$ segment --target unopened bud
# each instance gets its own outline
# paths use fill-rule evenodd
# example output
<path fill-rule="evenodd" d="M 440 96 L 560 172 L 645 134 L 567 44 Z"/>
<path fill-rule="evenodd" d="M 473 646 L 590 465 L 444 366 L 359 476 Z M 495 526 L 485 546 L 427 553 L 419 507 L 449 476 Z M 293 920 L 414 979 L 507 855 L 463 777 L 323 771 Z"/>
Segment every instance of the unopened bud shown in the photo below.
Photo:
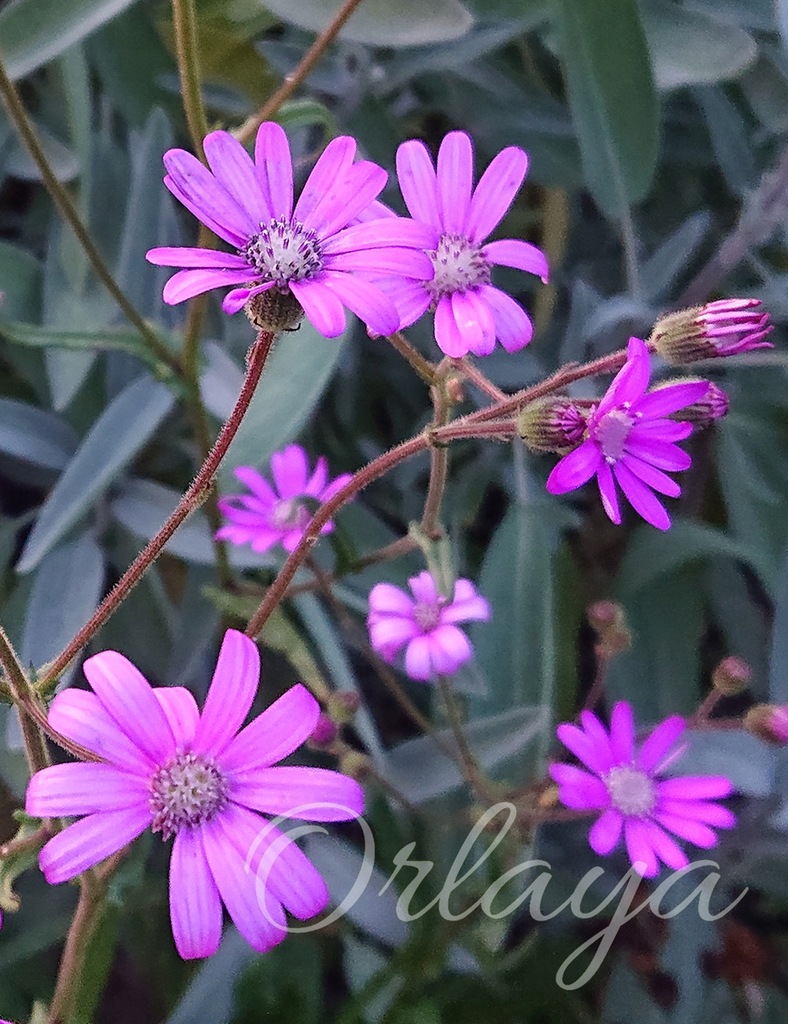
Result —
<path fill-rule="evenodd" d="M 331 745 L 338 736 L 338 729 L 336 723 L 326 713 L 321 713 L 314 729 L 307 741 L 307 744 L 310 748 L 319 750 Z"/>
<path fill-rule="evenodd" d="M 355 751 L 349 751 L 340 758 L 339 763 L 339 771 L 359 781 L 364 781 L 368 775 L 370 764 L 369 759 L 365 754 Z"/>
<path fill-rule="evenodd" d="M 579 445 L 583 440 L 587 426 L 587 411 L 578 403 L 566 397 L 556 397 L 550 396 L 535 400 L 525 405 L 517 418 L 517 429 L 528 448 L 537 453 L 551 453 L 564 454 Z"/>
<path fill-rule="evenodd" d="M 726 392 L 713 382 L 697 377 L 688 376 L 661 381 L 652 388 L 652 392 L 681 383 L 705 383 L 707 387 L 706 393 L 698 400 L 674 413 L 670 414 L 669 418 L 693 424 L 696 431 L 702 430 L 715 421 L 724 417 L 728 413 L 730 404 L 729 398 Z"/>
<path fill-rule="evenodd" d="M 729 656 L 722 660 L 712 672 L 712 683 L 715 689 L 725 696 L 735 696 L 748 688 L 752 679 L 752 671 L 749 665 L 741 658 L 734 656 Z"/>
<path fill-rule="evenodd" d="M 788 744 L 788 706 L 778 706 L 767 704 L 759 704 L 750 709 L 745 716 L 743 722 L 745 729 L 764 741 L 776 745 Z"/>
<path fill-rule="evenodd" d="M 768 313 L 762 311 L 760 301 L 752 297 L 720 300 L 672 313 L 660 318 L 655 325 L 649 340 L 658 353 L 668 362 L 678 365 L 709 358 L 730 356 L 755 349 L 772 347 L 771 343 L 764 340 L 773 329 Z"/>
<path fill-rule="evenodd" d="M 360 705 L 360 697 L 355 693 L 351 691 L 343 691 L 331 695 L 328 700 L 327 707 L 328 712 L 331 718 L 335 722 L 342 725 L 350 724 L 353 720 Z"/>
<path fill-rule="evenodd" d="M 589 623 L 596 633 L 598 640 L 598 646 L 604 655 L 611 657 L 629 650 L 632 644 L 632 638 L 628 627 L 624 610 L 618 603 L 608 600 L 600 600 L 590 605 L 586 612 Z"/>
<path fill-rule="evenodd" d="M 275 287 L 251 297 L 244 308 L 247 317 L 258 330 L 267 331 L 275 333 L 295 330 L 303 318 L 304 312 L 299 302 L 290 291 L 281 292 Z"/>

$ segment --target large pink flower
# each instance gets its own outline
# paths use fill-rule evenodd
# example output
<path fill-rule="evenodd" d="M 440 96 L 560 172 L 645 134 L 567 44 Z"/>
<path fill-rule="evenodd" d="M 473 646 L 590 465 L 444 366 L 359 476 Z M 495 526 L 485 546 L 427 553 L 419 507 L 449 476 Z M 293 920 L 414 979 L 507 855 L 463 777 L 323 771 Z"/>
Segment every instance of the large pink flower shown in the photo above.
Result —
<path fill-rule="evenodd" d="M 219 506 L 227 522 L 217 532 L 217 537 L 238 544 L 249 544 L 255 551 L 264 552 L 279 543 L 290 553 L 300 541 L 314 513 L 308 506 L 309 501 L 314 505 L 327 501 L 351 479 L 350 474 L 344 474 L 329 482 L 326 460 L 320 456 L 312 473 L 306 453 L 299 445 L 294 444 L 272 455 L 271 460 L 274 488 L 254 467 L 238 467 L 234 474 L 252 493 L 228 496 L 219 501 Z M 322 529 L 323 534 L 333 531 L 333 524 L 330 520 Z"/>
<path fill-rule="evenodd" d="M 337 772 L 320 768 L 275 766 L 309 737 L 321 713 L 317 701 L 301 684 L 291 688 L 248 726 L 240 728 L 253 702 L 259 683 L 259 653 L 254 642 L 236 630 L 226 631 L 202 714 L 190 692 L 181 687 L 152 688 L 132 663 L 115 651 L 104 651 L 85 661 L 84 670 L 93 692 L 70 688 L 57 695 L 48 716 L 53 728 L 98 755 L 103 763 L 70 763 L 47 768 L 32 776 L 27 792 L 26 813 L 42 818 L 85 816 L 50 839 L 40 852 L 40 867 L 50 884 L 67 881 L 123 848 L 148 828 L 167 839 L 174 834 L 170 874 L 170 914 L 176 946 L 183 959 L 209 956 L 219 948 L 223 902 L 240 933 L 257 951 L 266 951 L 286 937 L 285 909 L 301 920 L 323 910 L 329 895 L 321 877 L 299 848 L 258 813 L 319 821 L 348 820 L 363 812 L 363 794 L 357 782 Z"/>
<path fill-rule="evenodd" d="M 691 463 L 690 456 L 674 443 L 690 436 L 693 424 L 667 418 L 672 414 L 701 399 L 708 393 L 709 384 L 706 380 L 667 385 L 647 394 L 650 375 L 650 361 L 647 345 L 640 339 L 634 337 L 629 339 L 628 360 L 588 419 L 586 440 L 557 463 L 547 481 L 547 490 L 554 494 L 561 494 L 580 487 L 595 475 L 604 508 L 609 518 L 617 525 L 621 520 L 616 484 L 620 486 L 631 505 L 648 523 L 664 531 L 670 527 L 670 516 L 653 491 L 675 498 L 682 492 L 680 486 L 663 471 L 687 470 Z"/>
<path fill-rule="evenodd" d="M 609 733 L 591 711 L 581 711 L 581 727 L 566 722 L 557 728 L 558 738 L 589 770 L 565 764 L 551 764 L 549 771 L 560 790 L 560 800 L 569 808 L 602 812 L 589 832 L 589 843 L 596 854 L 609 855 L 623 839 L 632 865 L 646 878 L 658 874 L 660 862 L 675 870 L 689 864 L 686 853 L 677 845 L 668 832 L 706 850 L 719 842 L 713 828 L 730 828 L 736 823 L 733 813 L 714 801 L 732 794 L 733 786 L 725 776 L 683 776 L 659 780 L 662 773 L 684 752 L 680 740 L 687 726 L 683 718 L 674 715 L 657 726 L 638 749 L 635 745 L 635 730 L 631 706 L 622 700 L 613 707 Z"/>
<path fill-rule="evenodd" d="M 388 175 L 380 166 L 368 161 L 354 162 L 356 142 L 346 135 L 332 140 L 319 158 L 294 207 L 292 159 L 286 135 L 278 123 L 266 122 L 258 128 L 254 162 L 240 143 L 228 132 L 214 131 L 203 140 L 210 171 L 191 154 L 176 148 L 165 153 L 165 185 L 185 207 L 236 251 L 230 253 L 206 249 L 164 247 L 151 249 L 146 256 L 153 264 L 183 268 L 167 282 L 163 295 L 165 302 L 175 304 L 216 287 L 233 286 L 222 303 L 226 313 L 236 313 L 258 294 L 274 289 L 294 296 L 315 328 L 326 337 L 338 336 L 345 329 L 345 306 L 360 317 L 375 334 L 390 335 L 400 326 L 394 303 L 363 274 L 399 274 L 432 277 L 432 264 L 421 251 L 430 239 L 430 231 L 406 218 L 386 217 L 355 223 L 384 187 Z"/>
<path fill-rule="evenodd" d="M 453 674 L 473 656 L 473 649 L 469 640 L 456 623 L 474 620 L 486 621 L 490 616 L 490 604 L 479 594 L 471 581 L 463 578 L 456 581 L 453 597 L 450 601 L 439 593 L 432 575 L 426 570 L 408 580 L 413 597 L 393 584 L 379 583 L 372 588 L 369 597 L 368 627 L 372 646 L 385 661 L 392 662 L 402 648 L 406 646 L 405 671 L 412 679 L 426 681 L 437 675 Z"/>
<path fill-rule="evenodd" d="M 431 307 L 435 309 L 435 338 L 442 351 L 448 356 L 487 355 L 494 349 L 496 337 L 507 351 L 514 352 L 528 344 L 534 331 L 529 317 L 516 301 L 490 283 L 493 265 L 504 265 L 532 273 L 546 281 L 549 267 L 543 251 L 522 240 L 503 239 L 485 243 L 486 239 L 504 217 L 524 179 L 529 159 L 519 147 L 507 147 L 494 158 L 473 190 L 474 167 L 472 141 L 467 134 L 457 131 L 447 134 L 438 150 L 437 173 L 425 144 L 413 139 L 400 145 L 397 154 L 397 173 L 402 194 L 412 218 L 431 227 L 432 236 L 425 248 L 434 268 L 434 276 L 406 275 L 419 280 L 398 281 L 391 293 L 399 309 L 403 327 L 412 323 Z"/>

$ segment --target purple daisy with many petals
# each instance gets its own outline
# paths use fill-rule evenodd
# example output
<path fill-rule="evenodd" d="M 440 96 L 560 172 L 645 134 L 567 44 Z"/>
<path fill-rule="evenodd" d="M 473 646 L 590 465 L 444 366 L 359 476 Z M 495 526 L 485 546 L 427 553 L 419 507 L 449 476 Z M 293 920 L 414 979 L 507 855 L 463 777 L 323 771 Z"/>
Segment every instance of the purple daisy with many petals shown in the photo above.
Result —
<path fill-rule="evenodd" d="M 265 552 L 278 543 L 288 552 L 294 551 L 313 516 L 307 503 L 320 504 L 328 500 L 351 479 L 351 474 L 343 474 L 329 483 L 326 458 L 318 458 L 314 471 L 310 470 L 306 452 L 298 445 L 294 444 L 270 456 L 274 487 L 253 467 L 237 467 L 234 475 L 252 492 L 247 495 L 233 495 L 219 500 L 219 507 L 228 522 L 218 530 L 216 536 L 236 544 L 249 544 L 256 552 Z M 330 521 L 323 526 L 321 533 L 330 533 L 335 527 Z"/>
<path fill-rule="evenodd" d="M 509 353 L 519 350 L 530 342 L 533 330 L 529 316 L 513 298 L 490 283 L 493 265 L 514 267 L 548 280 L 548 264 L 543 251 L 525 241 L 508 239 L 484 242 L 507 212 L 524 179 L 528 164 L 527 154 L 517 147 L 507 147 L 494 158 L 473 190 L 473 149 L 470 137 L 461 131 L 449 132 L 440 146 L 436 170 L 425 144 L 413 139 L 401 145 L 397 153 L 397 173 L 402 194 L 412 218 L 430 226 L 433 235 L 425 248 L 434 268 L 434 276 L 407 275 L 418 280 L 398 281 L 391 289 L 404 327 L 414 322 L 431 306 L 435 311 L 435 338 L 442 351 L 448 356 L 487 355 L 493 350 L 496 338 Z"/>
<path fill-rule="evenodd" d="M 255 950 L 266 951 L 286 937 L 285 909 L 302 920 L 323 910 L 329 894 L 319 873 L 296 845 L 259 813 L 318 821 L 348 820 L 363 811 L 363 794 L 357 782 L 337 772 L 320 768 L 275 766 L 310 737 L 321 711 L 315 698 L 300 684 L 292 687 L 249 725 L 239 731 L 258 690 L 260 663 L 256 643 L 236 630 L 226 631 L 202 714 L 190 692 L 182 687 L 152 688 L 132 663 L 115 651 L 103 651 L 84 662 L 84 671 L 93 692 L 70 688 L 57 695 L 48 714 L 52 727 L 99 756 L 102 763 L 72 763 L 48 767 L 32 776 L 27 792 L 26 813 L 41 818 L 84 816 L 50 839 L 40 852 L 40 867 L 50 884 L 68 881 L 121 849 L 149 828 L 166 839 L 174 835 L 170 873 L 170 914 L 176 947 L 184 959 L 210 956 L 220 946 L 223 903 L 240 932 Z"/>
<path fill-rule="evenodd" d="M 620 486 L 631 505 L 648 522 L 662 531 L 670 527 L 670 516 L 653 491 L 675 498 L 682 492 L 680 486 L 663 471 L 687 470 L 691 463 L 690 456 L 674 443 L 689 436 L 694 428 L 691 423 L 669 419 L 670 415 L 703 398 L 708 393 L 709 381 L 682 382 L 664 386 L 647 394 L 650 375 L 650 360 L 646 343 L 634 337 L 629 340 L 627 361 L 588 418 L 586 439 L 556 464 L 547 481 L 547 490 L 554 494 L 561 494 L 580 487 L 596 474 L 601 499 L 608 517 L 618 525 L 621 521 L 616 483 Z"/>
<path fill-rule="evenodd" d="M 203 140 L 208 169 L 190 153 L 176 148 L 165 153 L 166 187 L 187 209 L 236 251 L 230 253 L 206 249 L 164 247 L 151 249 L 146 256 L 153 264 L 183 268 L 166 283 L 163 298 L 172 305 L 217 287 L 233 286 L 222 302 L 226 313 L 235 313 L 268 290 L 291 295 L 317 330 L 326 337 L 341 335 L 346 323 L 345 306 L 357 315 L 377 334 L 391 334 L 399 327 L 399 317 L 390 298 L 358 272 L 432 277 L 432 265 L 422 251 L 432 234 L 424 227 L 404 218 L 382 217 L 355 223 L 384 187 L 388 174 L 369 160 L 355 162 L 356 140 L 346 136 L 333 139 L 319 158 L 294 206 L 292 159 L 286 135 L 278 124 L 266 121 L 258 130 L 254 161 L 233 135 L 215 130 Z"/>
<path fill-rule="evenodd" d="M 404 669 L 412 679 L 426 681 L 437 675 L 453 674 L 474 655 L 471 643 L 456 623 L 475 620 L 486 621 L 490 616 L 490 604 L 478 593 L 471 580 L 460 578 L 456 582 L 451 601 L 440 594 L 432 575 L 426 570 L 408 580 L 413 597 L 393 584 L 379 583 L 372 588 L 369 598 L 368 628 L 372 647 L 388 662 L 392 662 L 402 647 L 406 647 Z"/>
<path fill-rule="evenodd" d="M 689 863 L 688 857 L 668 833 L 706 850 L 719 842 L 713 828 L 730 828 L 736 823 L 734 814 L 714 801 L 731 795 L 734 787 L 725 776 L 683 776 L 661 780 L 659 776 L 683 753 L 684 745 L 679 742 L 687 726 L 682 716 L 672 716 L 657 726 L 637 749 L 632 707 L 622 700 L 613 707 L 609 733 L 591 711 L 581 711 L 582 728 L 565 722 L 557 728 L 558 738 L 589 770 L 566 764 L 553 764 L 548 771 L 559 787 L 561 801 L 571 809 L 602 811 L 589 833 L 589 844 L 601 857 L 609 854 L 619 845 L 622 835 L 632 867 L 646 878 L 658 874 L 660 862 L 677 871 Z"/>

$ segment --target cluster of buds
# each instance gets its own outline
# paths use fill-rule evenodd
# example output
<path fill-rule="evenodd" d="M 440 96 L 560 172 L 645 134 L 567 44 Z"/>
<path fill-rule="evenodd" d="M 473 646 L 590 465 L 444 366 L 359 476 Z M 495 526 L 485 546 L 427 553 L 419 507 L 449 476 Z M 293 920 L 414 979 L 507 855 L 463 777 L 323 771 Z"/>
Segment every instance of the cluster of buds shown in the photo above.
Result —
<path fill-rule="evenodd" d="M 672 313 L 660 318 L 655 325 L 649 340 L 650 345 L 669 363 L 680 365 L 705 359 L 735 355 L 756 349 L 773 347 L 765 339 L 773 329 L 768 313 L 762 311 L 760 300 L 752 298 L 735 298 L 720 300 Z"/>
<path fill-rule="evenodd" d="M 627 623 L 623 607 L 616 602 L 609 600 L 600 600 L 589 605 L 586 611 L 588 621 L 595 633 L 597 638 L 596 650 L 599 655 L 610 658 L 629 650 L 632 644 L 632 636 Z"/>

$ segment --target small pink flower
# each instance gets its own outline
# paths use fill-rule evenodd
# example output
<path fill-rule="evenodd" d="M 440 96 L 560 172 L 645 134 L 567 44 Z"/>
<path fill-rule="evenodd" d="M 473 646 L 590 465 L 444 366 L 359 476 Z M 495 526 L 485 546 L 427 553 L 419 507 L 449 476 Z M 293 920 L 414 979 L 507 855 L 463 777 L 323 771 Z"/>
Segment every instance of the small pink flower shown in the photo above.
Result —
<path fill-rule="evenodd" d="M 236 630 L 226 631 L 202 714 L 189 691 L 178 686 L 152 688 L 132 663 L 115 651 L 103 651 L 84 662 L 84 671 L 93 692 L 70 688 L 57 695 L 48 714 L 51 725 L 71 740 L 96 753 L 103 762 L 59 764 L 35 773 L 27 789 L 26 812 L 40 818 L 84 816 L 50 839 L 40 852 L 40 867 L 50 884 L 65 882 L 122 849 L 148 828 L 166 840 L 174 834 L 170 874 L 170 913 L 176 948 L 185 960 L 215 953 L 221 940 L 223 903 L 240 933 L 254 949 L 263 953 L 286 937 L 285 909 L 302 920 L 323 910 L 329 897 L 323 878 L 297 846 L 260 815 L 285 815 L 313 821 L 347 820 L 363 811 L 363 794 L 357 782 L 337 772 L 319 768 L 275 765 L 307 740 L 317 724 L 321 707 L 303 685 L 293 686 L 245 728 L 241 728 L 258 690 L 260 666 L 257 644 Z"/>
<path fill-rule="evenodd" d="M 369 594 L 369 612 L 367 621 L 372 647 L 388 662 L 392 662 L 402 647 L 406 646 L 405 671 L 412 679 L 426 681 L 437 675 L 453 674 L 474 655 L 471 643 L 456 623 L 475 620 L 486 621 L 490 616 L 490 604 L 479 595 L 471 581 L 462 578 L 457 580 L 451 602 L 440 594 L 429 571 L 423 571 L 408 580 L 413 597 L 391 583 L 381 583 L 374 586 Z"/>
<path fill-rule="evenodd" d="M 534 330 L 527 314 L 515 300 L 491 284 L 492 266 L 501 265 L 517 268 L 547 280 L 548 264 L 542 250 L 524 241 L 505 239 L 484 243 L 507 212 L 524 179 L 529 159 L 524 151 L 511 146 L 496 155 L 473 190 L 474 164 L 472 142 L 468 135 L 457 130 L 446 135 L 439 149 L 436 170 L 425 144 L 413 139 L 400 145 L 397 154 L 397 173 L 402 194 L 412 218 L 430 226 L 433 236 L 425 247 L 435 274 L 409 281 L 399 280 L 390 292 L 399 309 L 402 327 L 410 325 L 430 308 L 435 310 L 435 338 L 442 351 L 448 356 L 487 355 L 493 350 L 496 338 L 509 353 L 519 350 L 530 342 Z"/>
<path fill-rule="evenodd" d="M 688 857 L 668 833 L 706 850 L 719 842 L 713 828 L 730 828 L 736 823 L 734 814 L 714 801 L 732 794 L 731 781 L 724 776 L 684 776 L 660 780 L 666 769 L 685 749 L 679 741 L 687 726 L 683 718 L 674 715 L 658 725 L 636 750 L 634 721 L 631 706 L 622 700 L 613 707 L 609 732 L 591 711 L 581 711 L 582 728 L 565 722 L 557 728 L 558 738 L 589 770 L 566 764 L 551 764 L 549 771 L 560 790 L 560 800 L 571 809 L 602 811 L 589 833 L 589 845 L 598 855 L 607 856 L 619 845 L 622 835 L 633 868 L 646 878 L 658 874 L 660 861 L 676 871 L 689 863 Z"/>
<path fill-rule="evenodd" d="M 253 467 L 237 467 L 234 475 L 250 490 L 250 494 L 228 496 L 219 501 L 219 507 L 228 522 L 218 530 L 216 536 L 236 544 L 249 544 L 255 551 L 264 552 L 279 543 L 289 552 L 293 551 L 300 541 L 313 515 L 307 504 L 316 505 L 327 501 L 351 479 L 350 474 L 344 474 L 329 482 L 326 460 L 321 456 L 317 461 L 314 471 L 310 470 L 306 452 L 299 445 L 293 444 L 271 456 L 271 465 L 274 487 Z M 335 528 L 330 520 L 321 530 L 326 535 Z"/>
<path fill-rule="evenodd" d="M 653 491 L 676 498 L 681 492 L 680 486 L 663 471 L 687 470 L 691 463 L 690 456 L 674 443 L 689 436 L 693 428 L 691 423 L 669 419 L 671 414 L 705 397 L 709 387 L 707 380 L 667 385 L 647 394 L 650 374 L 650 361 L 647 347 L 643 341 L 634 337 L 629 340 L 627 361 L 589 417 L 586 440 L 557 463 L 546 482 L 547 490 L 554 494 L 562 494 L 580 487 L 595 475 L 604 509 L 610 519 L 617 524 L 621 522 L 617 490 L 618 484 L 637 513 L 657 529 L 666 530 L 670 525 L 669 515 Z"/>
<path fill-rule="evenodd" d="M 345 306 L 357 315 L 377 334 L 391 334 L 400 326 L 394 303 L 367 278 L 372 274 L 432 275 L 431 263 L 421 250 L 431 237 L 428 229 L 404 218 L 388 217 L 355 223 L 384 187 L 388 175 L 380 166 L 368 161 L 354 162 L 356 142 L 346 135 L 332 140 L 319 158 L 294 207 L 292 159 L 286 135 L 278 124 L 266 121 L 258 129 L 254 161 L 235 137 L 224 131 L 212 131 L 203 142 L 210 171 L 191 154 L 176 148 L 165 153 L 166 187 L 188 210 L 234 249 L 234 253 L 198 248 L 159 247 L 148 251 L 147 260 L 158 265 L 184 268 L 167 281 L 162 297 L 173 305 L 217 287 L 233 286 L 222 303 L 225 313 L 236 313 L 259 294 L 272 290 L 293 296 L 317 331 L 329 338 L 342 334 L 346 321 Z"/>

